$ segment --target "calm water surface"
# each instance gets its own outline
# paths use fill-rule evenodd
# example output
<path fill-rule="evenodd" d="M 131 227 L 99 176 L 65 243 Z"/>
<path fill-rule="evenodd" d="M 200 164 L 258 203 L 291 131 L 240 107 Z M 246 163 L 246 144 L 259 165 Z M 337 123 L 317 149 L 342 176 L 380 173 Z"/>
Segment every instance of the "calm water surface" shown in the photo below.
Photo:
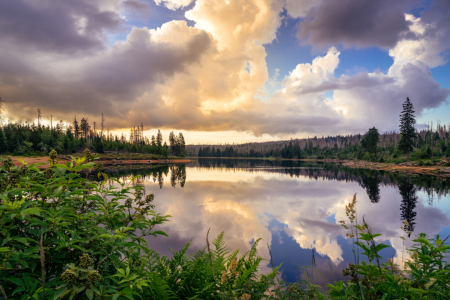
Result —
<path fill-rule="evenodd" d="M 282 276 L 288 281 L 295 281 L 303 277 L 305 267 L 311 266 L 313 249 L 317 267 L 326 279 L 319 275 L 314 281 L 318 283 L 342 279 L 342 269 L 355 260 L 352 250 L 352 240 L 345 235 L 350 232 L 340 225 L 339 220 L 349 221 L 345 213 L 345 207 L 357 192 L 357 216 L 361 224 L 363 215 L 374 231 L 383 234 L 377 241 L 386 243 L 392 246 L 381 253 L 385 258 L 394 256 L 397 262 L 402 260 L 403 241 L 399 236 L 406 236 L 405 246 L 409 246 L 417 233 L 424 232 L 430 235 L 442 234 L 446 237 L 450 232 L 450 197 L 448 193 L 450 182 L 432 177 L 409 176 L 365 170 L 354 170 L 334 165 L 316 164 L 301 162 L 278 162 L 251 160 L 214 159 L 200 159 L 185 165 L 164 167 L 145 170 L 115 173 L 119 178 L 132 174 L 140 174 L 146 192 L 155 194 L 155 208 L 159 213 L 171 215 L 170 221 L 160 226 L 170 237 L 149 238 L 150 246 L 162 254 L 171 255 L 170 248 L 177 250 L 192 240 L 191 251 L 206 247 L 205 236 L 210 227 L 210 240 L 225 230 L 225 240 L 230 249 L 238 249 L 245 253 L 256 239 L 262 238 L 258 248 L 259 255 L 267 259 L 262 269 L 271 269 L 270 256 L 267 244 L 271 247 L 274 266 L 284 262 L 281 268 Z M 409 239 L 402 224 L 405 218 L 410 225 L 406 230 L 412 231 Z"/>

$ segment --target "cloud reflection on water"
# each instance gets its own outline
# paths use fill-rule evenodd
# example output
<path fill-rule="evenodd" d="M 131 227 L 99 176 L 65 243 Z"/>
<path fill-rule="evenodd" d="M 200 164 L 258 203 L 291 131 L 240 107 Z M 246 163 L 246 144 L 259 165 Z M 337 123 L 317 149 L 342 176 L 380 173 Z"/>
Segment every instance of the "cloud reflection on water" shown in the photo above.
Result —
<path fill-rule="evenodd" d="M 222 169 L 191 167 L 186 167 L 183 180 L 184 188 L 180 188 L 180 183 L 173 188 L 168 183 L 177 181 L 171 172 L 159 174 L 167 184 L 161 189 L 157 181 L 144 180 L 146 192 L 155 194 L 155 205 L 158 212 L 171 215 L 170 221 L 157 228 L 169 233 L 169 238 L 161 237 L 149 239 L 151 247 L 163 254 L 170 255 L 169 247 L 177 251 L 192 239 L 191 252 L 206 246 L 206 233 L 210 227 L 210 240 L 218 235 L 221 231 L 225 231 L 225 240 L 230 249 L 241 249 L 241 254 L 250 249 L 252 241 L 262 237 L 257 253 L 266 259 L 268 269 L 270 257 L 266 243 L 271 245 L 275 263 L 286 262 L 282 270 L 289 280 L 295 280 L 301 273 L 300 266 L 311 264 L 312 247 L 316 252 L 316 263 L 329 281 L 332 277 L 329 264 L 331 260 L 335 279 L 342 277 L 340 270 L 353 260 L 351 249 L 351 241 L 345 237 L 347 231 L 337 223 L 341 220 L 348 220 L 345 214 L 345 204 L 351 201 L 353 194 L 357 193 L 357 214 L 359 223 L 364 215 L 374 232 L 383 233 L 376 241 L 392 244 L 393 250 L 385 250 L 385 255 L 392 256 L 394 252 L 397 259 L 402 259 L 403 242 L 399 237 L 404 236 L 401 207 L 402 197 L 395 185 L 382 185 L 380 178 L 376 179 L 378 185 L 367 188 L 367 181 L 341 181 L 324 177 L 319 180 L 303 175 L 288 175 L 282 168 L 277 171 L 266 169 Z M 417 192 L 418 200 L 411 209 L 416 213 L 414 234 L 425 232 L 431 235 L 439 234 L 442 227 L 450 226 L 448 215 L 449 208 L 448 196 L 441 197 L 438 208 L 430 206 L 424 197 L 425 193 Z M 374 202 L 371 193 L 374 189 L 378 202 Z M 406 246 L 411 245 L 411 241 L 407 239 Z"/>

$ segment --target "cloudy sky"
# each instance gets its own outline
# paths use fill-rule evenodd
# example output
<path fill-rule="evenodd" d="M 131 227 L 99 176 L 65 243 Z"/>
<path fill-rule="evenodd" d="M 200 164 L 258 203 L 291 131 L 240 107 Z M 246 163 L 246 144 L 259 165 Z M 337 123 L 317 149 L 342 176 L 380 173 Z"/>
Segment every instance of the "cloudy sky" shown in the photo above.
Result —
<path fill-rule="evenodd" d="M 183 131 L 188 143 L 261 141 L 318 135 L 362 133 L 374 125 L 382 132 L 397 129 L 401 105 L 408 95 L 416 108 L 419 125 L 431 122 L 449 125 L 450 66 L 448 62 L 450 51 L 450 1 L 446 0 L 377 0 L 76 0 L 8 0 L 0 2 L 0 94 L 5 102 L 8 121 L 33 122 L 40 107 L 44 118 L 72 122 L 75 115 L 99 123 L 101 112 L 106 116 L 106 126 L 111 130 L 128 132 L 130 127 L 142 123 L 151 135 L 157 129 Z"/>

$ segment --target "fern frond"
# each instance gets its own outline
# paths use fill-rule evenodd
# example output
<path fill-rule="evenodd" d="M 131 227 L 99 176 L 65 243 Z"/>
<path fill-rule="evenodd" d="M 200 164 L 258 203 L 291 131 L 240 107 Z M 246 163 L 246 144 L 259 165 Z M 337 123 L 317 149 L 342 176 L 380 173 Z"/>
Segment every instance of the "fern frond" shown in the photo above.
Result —
<path fill-rule="evenodd" d="M 177 297 L 172 291 L 166 281 L 161 278 L 159 274 L 155 273 L 150 273 L 149 275 L 149 279 L 148 281 L 151 294 L 154 300 L 165 300 L 176 299 Z"/>

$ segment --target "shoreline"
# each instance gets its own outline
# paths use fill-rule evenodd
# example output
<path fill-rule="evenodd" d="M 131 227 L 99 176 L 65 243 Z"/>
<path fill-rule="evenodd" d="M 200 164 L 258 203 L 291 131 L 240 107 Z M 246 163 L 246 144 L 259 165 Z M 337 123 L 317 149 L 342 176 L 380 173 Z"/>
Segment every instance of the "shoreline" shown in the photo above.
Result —
<path fill-rule="evenodd" d="M 422 175 L 444 177 L 450 177 L 450 167 L 446 166 L 442 161 L 440 165 L 426 166 L 420 166 L 413 162 L 396 164 L 392 163 L 388 163 L 370 162 L 359 160 L 319 159 L 296 159 L 274 158 L 262 158 L 228 157 L 205 157 L 205 159 L 242 159 L 267 160 L 316 162 L 321 162 L 338 164 L 346 167 L 358 169 L 366 169 L 390 172 L 395 172 L 407 174 Z M 128 165 L 133 166 L 137 166 L 169 164 L 178 164 L 191 162 L 199 158 L 189 157 L 190 158 L 178 159 L 118 159 L 96 160 L 95 163 L 102 163 L 104 167 L 109 168 L 115 166 L 124 166 Z M 42 163 L 47 163 L 50 157 L 31 157 L 11 156 L 16 167 L 22 165 L 19 159 L 21 159 L 27 162 L 27 164 Z M 69 160 L 61 156 L 56 159 L 56 163 L 59 163 L 63 164 Z M 42 169 L 46 169 L 48 165 L 37 166 Z"/>
<path fill-rule="evenodd" d="M 395 172 L 407 174 L 435 176 L 442 177 L 450 177 L 450 167 L 444 165 L 420 166 L 413 162 L 407 162 L 398 164 L 392 163 L 387 163 L 369 162 L 361 160 L 354 161 L 354 160 L 326 159 L 297 159 L 275 158 L 259 158 L 251 157 L 253 158 L 237 157 L 203 157 L 206 159 L 210 158 L 215 159 L 252 159 L 288 161 L 322 162 L 338 164 L 346 167 L 358 169 L 366 169 L 390 172 Z"/>
<path fill-rule="evenodd" d="M 146 159 L 142 160 L 124 159 L 120 160 L 114 159 L 109 159 L 107 160 L 95 160 L 96 163 L 102 163 L 104 167 L 118 166 L 125 165 L 147 165 L 170 164 L 175 164 L 186 163 L 194 160 L 189 159 Z M 49 158 L 48 156 L 36 157 L 12 156 L 11 157 L 15 166 L 21 166 L 22 164 L 19 160 L 24 160 L 29 165 L 36 163 L 45 163 L 45 165 L 36 166 L 41 169 L 46 169 L 48 166 L 47 161 L 48 163 Z M 60 156 L 56 160 L 56 164 L 64 164 L 70 160 Z M 4 165 L 1 162 L 0 165 Z"/>

